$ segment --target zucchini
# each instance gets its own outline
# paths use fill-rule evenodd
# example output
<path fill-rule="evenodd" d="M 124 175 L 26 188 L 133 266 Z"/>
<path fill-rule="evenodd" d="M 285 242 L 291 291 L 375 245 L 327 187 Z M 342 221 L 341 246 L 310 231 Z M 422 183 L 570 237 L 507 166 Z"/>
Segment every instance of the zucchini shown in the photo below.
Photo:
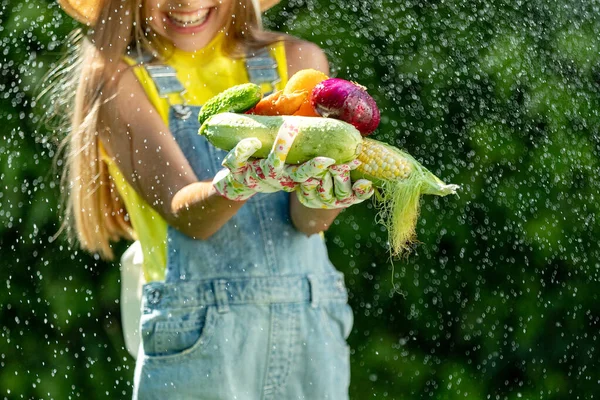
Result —
<path fill-rule="evenodd" d="M 266 158 L 273 146 L 274 141 L 281 126 L 286 122 L 298 128 L 299 132 L 286 159 L 287 164 L 298 164 L 319 156 L 334 158 L 337 164 L 346 163 L 358 157 L 361 148 L 362 138 L 358 130 L 351 125 L 342 121 L 334 119 L 294 116 L 266 116 L 229 113 L 220 113 L 208 118 L 200 128 L 199 134 L 205 136 L 212 145 L 229 152 L 241 139 L 253 137 L 258 138 L 262 143 L 262 147 L 254 154 L 258 158 Z"/>

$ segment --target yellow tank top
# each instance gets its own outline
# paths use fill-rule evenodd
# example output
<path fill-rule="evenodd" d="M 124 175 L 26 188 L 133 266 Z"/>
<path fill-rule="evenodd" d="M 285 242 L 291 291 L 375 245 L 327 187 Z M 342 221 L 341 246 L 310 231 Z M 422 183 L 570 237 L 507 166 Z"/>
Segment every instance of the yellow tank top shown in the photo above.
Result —
<path fill-rule="evenodd" d="M 179 94 L 172 94 L 166 99 L 160 97 L 150 76 L 142 66 L 135 66 L 133 70 L 151 102 L 157 110 L 168 127 L 169 104 L 180 104 L 185 100 L 188 105 L 202 105 L 213 96 L 232 86 L 249 82 L 244 59 L 231 59 L 222 52 L 222 45 L 225 35 L 221 33 L 216 36 L 206 47 L 193 53 L 173 49 L 172 54 L 165 63 L 173 67 L 177 72 L 177 77 L 187 91 L 183 95 L 183 100 Z M 166 264 L 166 245 L 167 225 L 163 218 L 139 196 L 126 180 L 114 161 L 101 150 L 103 160 L 107 163 L 109 171 L 122 198 L 137 238 L 141 243 L 144 259 L 144 273 L 146 282 L 164 280 Z M 282 89 L 287 81 L 287 66 L 284 43 L 280 42 L 272 46 L 271 55 L 277 62 L 280 81 L 275 89 Z M 136 65 L 133 59 L 125 58 L 127 64 Z"/>

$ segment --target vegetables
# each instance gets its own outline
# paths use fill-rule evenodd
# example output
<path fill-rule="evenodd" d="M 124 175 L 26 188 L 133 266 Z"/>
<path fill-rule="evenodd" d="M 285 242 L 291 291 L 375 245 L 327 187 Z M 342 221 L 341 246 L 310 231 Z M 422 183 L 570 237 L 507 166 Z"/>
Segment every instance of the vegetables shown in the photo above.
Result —
<path fill-rule="evenodd" d="M 408 250 L 415 237 L 415 230 L 421 194 L 432 194 L 442 196 L 456 193 L 458 185 L 447 185 L 434 175 L 408 154 L 396 148 L 370 138 L 362 138 L 360 134 L 352 125 L 335 119 L 294 116 L 263 116 L 222 113 L 209 118 L 202 126 L 199 133 L 205 136 L 215 146 L 225 150 L 231 150 L 240 140 L 250 137 L 256 137 L 262 142 L 262 148 L 254 154 L 259 158 L 265 158 L 272 147 L 276 135 L 284 121 L 298 127 L 299 132 L 285 162 L 291 164 L 304 162 L 318 156 L 332 157 L 339 164 L 357 158 L 363 163 L 350 174 L 353 180 L 364 178 L 371 180 L 378 189 L 377 198 L 380 208 L 377 220 L 385 225 L 389 233 L 389 240 L 393 255 L 398 255 Z"/>
<path fill-rule="evenodd" d="M 308 97 L 317 112 L 327 118 L 313 118 L 294 115 L 265 116 L 259 115 L 243 115 L 227 112 L 214 115 L 204 121 L 199 132 L 215 146 L 230 151 L 242 138 L 257 137 L 263 145 L 254 155 L 259 158 L 266 158 L 284 121 L 298 128 L 299 132 L 285 162 L 292 164 L 304 162 L 319 156 L 334 158 L 339 165 L 357 158 L 362 164 L 350 173 L 353 181 L 363 178 L 369 179 L 377 189 L 375 197 L 379 205 L 378 221 L 387 227 L 392 255 L 399 255 L 408 250 L 416 235 L 415 231 L 421 195 L 428 194 L 443 196 L 456 193 L 459 186 L 443 182 L 408 154 L 394 147 L 372 139 L 363 137 L 373 132 L 379 124 L 380 114 L 374 101 L 361 86 L 341 79 L 334 78 L 323 80 L 310 90 L 281 91 L 263 99 L 251 112 L 296 114 L 305 103 L 304 96 Z M 323 77 L 314 72 L 302 74 L 295 82 L 296 87 L 309 86 Z M 235 106 L 239 108 L 242 101 L 229 99 L 225 91 L 220 95 L 219 106 L 214 106 L 213 111 Z M 233 87 L 230 95 L 250 99 L 250 95 L 241 96 Z"/>
<path fill-rule="evenodd" d="M 349 123 L 356 127 L 364 137 L 370 134 L 378 127 L 380 120 L 380 112 L 373 98 L 367 93 L 365 88 L 357 84 L 338 78 L 330 78 L 318 84 L 312 92 L 311 99 L 311 103 L 314 108 L 321 116 L 339 119 Z"/>
<path fill-rule="evenodd" d="M 455 194 L 459 186 L 452 184 L 446 184 L 424 167 L 410 155 L 390 145 L 368 138 L 363 138 L 361 152 L 358 157 L 362 164 L 357 169 L 351 172 L 352 181 L 363 178 L 371 180 L 375 186 L 379 188 L 377 199 L 381 207 L 378 214 L 378 221 L 388 228 L 389 240 L 393 255 L 398 255 L 408 250 L 416 237 L 415 228 L 419 212 L 420 198 L 422 194 L 429 194 L 443 196 L 450 194 Z"/>
<path fill-rule="evenodd" d="M 258 138 L 262 143 L 262 147 L 254 154 L 259 158 L 265 158 L 271 149 L 275 138 L 284 121 L 290 121 L 299 132 L 286 159 L 286 163 L 293 164 L 304 162 L 319 156 L 334 158 L 338 164 L 349 162 L 358 156 L 362 139 L 359 132 L 352 126 L 339 120 L 296 116 L 264 116 L 229 113 L 222 113 L 213 116 L 206 120 L 199 130 L 199 134 L 203 135 L 216 147 L 229 151 L 242 139 L 252 137 Z"/>
<path fill-rule="evenodd" d="M 211 98 L 204 104 L 199 113 L 198 120 L 201 126 L 210 116 L 224 112 L 244 112 L 252 108 L 261 100 L 262 96 L 261 89 L 257 84 L 250 83 L 234 86 Z"/>

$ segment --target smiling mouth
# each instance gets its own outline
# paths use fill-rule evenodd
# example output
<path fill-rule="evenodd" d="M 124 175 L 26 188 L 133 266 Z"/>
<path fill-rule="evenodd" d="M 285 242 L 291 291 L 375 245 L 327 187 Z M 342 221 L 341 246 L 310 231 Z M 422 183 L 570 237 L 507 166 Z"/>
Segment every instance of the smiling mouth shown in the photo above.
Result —
<path fill-rule="evenodd" d="M 201 25 L 207 20 L 213 9 L 212 8 L 208 9 L 204 9 L 194 12 L 177 12 L 171 11 L 167 13 L 169 20 L 175 25 L 182 28 L 187 28 L 196 27 Z"/>

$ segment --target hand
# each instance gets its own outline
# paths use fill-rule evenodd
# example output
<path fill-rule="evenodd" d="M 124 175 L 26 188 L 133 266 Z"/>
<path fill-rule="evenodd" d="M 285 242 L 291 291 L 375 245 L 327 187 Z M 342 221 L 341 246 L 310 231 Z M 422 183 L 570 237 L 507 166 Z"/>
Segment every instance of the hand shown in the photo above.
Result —
<path fill-rule="evenodd" d="M 298 184 L 290 178 L 286 171 L 285 161 L 298 131 L 297 127 L 284 123 L 279 130 L 272 149 L 266 159 L 249 160 L 263 144 L 256 138 L 247 138 L 240 141 L 226 156 L 222 163 L 225 168 L 219 171 L 213 179 L 213 186 L 223 196 L 231 200 L 238 201 L 246 200 L 258 192 L 265 193 L 270 193 L 283 190 L 289 192 L 294 191 Z"/>
<path fill-rule="evenodd" d="M 294 172 L 290 172 L 291 177 L 301 183 L 296 191 L 300 203 L 309 208 L 327 209 L 344 208 L 364 201 L 372 196 L 374 192 L 372 182 L 366 179 L 361 179 L 352 184 L 350 176 L 350 171 L 360 166 L 360 160 L 354 160 L 348 163 L 336 165 L 331 165 L 320 176 L 312 176 L 302 181 L 303 177 Z"/>

